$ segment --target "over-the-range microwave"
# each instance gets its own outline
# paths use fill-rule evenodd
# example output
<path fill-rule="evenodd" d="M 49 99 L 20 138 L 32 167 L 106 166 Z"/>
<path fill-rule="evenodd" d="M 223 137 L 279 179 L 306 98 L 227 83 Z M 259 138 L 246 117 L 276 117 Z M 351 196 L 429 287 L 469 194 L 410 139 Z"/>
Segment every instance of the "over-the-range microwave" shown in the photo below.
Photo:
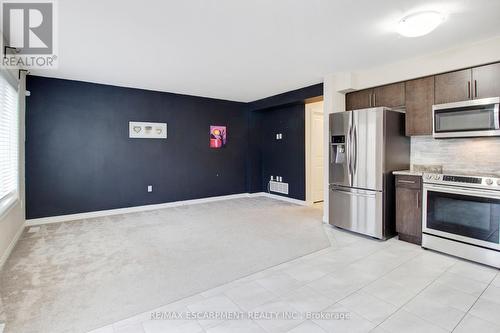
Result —
<path fill-rule="evenodd" d="M 494 98 L 490 98 L 470 100 L 461 102 L 433 105 L 433 138 L 452 138 L 469 137 L 492 136 L 500 136 L 500 117 L 499 112 L 500 96 Z"/>

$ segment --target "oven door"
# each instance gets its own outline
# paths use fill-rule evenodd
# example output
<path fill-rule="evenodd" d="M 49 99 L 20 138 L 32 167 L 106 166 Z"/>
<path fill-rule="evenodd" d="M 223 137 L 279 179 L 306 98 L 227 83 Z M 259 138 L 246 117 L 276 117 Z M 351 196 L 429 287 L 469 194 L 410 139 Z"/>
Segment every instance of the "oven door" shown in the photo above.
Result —
<path fill-rule="evenodd" d="M 455 240 L 474 245 L 488 248 L 500 251 L 500 238 L 499 234 L 500 216 L 500 193 L 496 191 L 445 186 L 438 185 L 424 184 L 423 193 L 423 232 L 429 234 Z"/>
<path fill-rule="evenodd" d="M 435 138 L 458 137 L 500 136 L 500 123 L 499 106 L 500 98 L 489 98 L 476 100 L 438 105 L 433 105 L 433 135 Z"/>

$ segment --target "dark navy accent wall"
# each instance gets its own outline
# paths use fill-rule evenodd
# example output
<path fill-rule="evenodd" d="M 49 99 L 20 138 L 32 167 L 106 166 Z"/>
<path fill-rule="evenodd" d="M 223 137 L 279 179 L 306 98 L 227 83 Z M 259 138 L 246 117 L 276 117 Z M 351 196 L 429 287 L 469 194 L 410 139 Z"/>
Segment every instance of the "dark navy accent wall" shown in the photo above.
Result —
<path fill-rule="evenodd" d="M 267 191 L 268 184 L 271 175 L 283 177 L 283 181 L 289 183 L 289 197 L 305 201 L 305 103 L 309 99 L 323 96 L 323 84 L 321 83 L 270 97 L 249 103 L 249 153 L 252 157 L 249 162 L 247 172 L 249 192 L 256 192 Z M 283 140 L 276 140 L 276 133 L 283 133 Z"/>
<path fill-rule="evenodd" d="M 249 152 L 247 104 L 220 100 L 96 84 L 75 81 L 28 76 L 27 87 L 32 96 L 27 97 L 26 142 L 26 198 L 28 219 L 159 203 L 246 192 L 249 181 L 247 163 L 250 158 Z M 128 138 L 128 121 L 168 122 L 168 140 L 161 140 Z M 209 125 L 226 125 L 228 129 L 228 147 L 218 150 L 209 148 Z M 147 185 L 153 185 L 153 193 L 147 193 Z"/>
<path fill-rule="evenodd" d="M 281 107 L 285 105 L 295 104 L 299 104 L 303 103 L 308 99 L 316 97 L 323 96 L 323 83 L 313 85 L 280 94 L 272 96 L 249 103 L 250 110 L 257 110 L 273 108 L 277 107 Z"/>
<path fill-rule="evenodd" d="M 291 105 L 265 110 L 255 111 L 255 115 L 258 119 L 258 125 L 260 133 L 260 155 L 259 157 L 261 166 L 260 175 L 260 189 L 266 192 L 270 176 L 281 176 L 284 182 L 289 183 L 289 197 L 301 200 L 305 200 L 305 104 L 299 104 L 297 105 Z M 282 133 L 283 138 L 280 140 L 276 140 L 276 133 Z"/>
<path fill-rule="evenodd" d="M 270 175 L 283 177 L 290 185 L 290 197 L 305 200 L 305 119 L 304 100 L 322 95 L 322 83 L 250 103 L 243 103 L 67 80 L 28 76 L 27 87 L 32 93 L 27 99 L 26 132 L 26 214 L 29 219 L 160 203 L 248 192 L 266 191 Z M 128 121 L 168 122 L 168 140 L 161 140 L 128 138 Z M 210 125 L 228 125 L 228 145 L 222 150 L 209 149 L 208 133 Z M 283 133 L 283 140 L 275 140 L 275 133 Z M 153 185 L 153 193 L 147 193 L 147 185 Z"/>
<path fill-rule="evenodd" d="M 262 116 L 260 112 L 248 112 L 248 124 L 249 132 L 248 151 L 247 174 L 247 186 L 249 194 L 264 191 L 262 184 L 262 143 L 263 139 L 262 126 Z"/>

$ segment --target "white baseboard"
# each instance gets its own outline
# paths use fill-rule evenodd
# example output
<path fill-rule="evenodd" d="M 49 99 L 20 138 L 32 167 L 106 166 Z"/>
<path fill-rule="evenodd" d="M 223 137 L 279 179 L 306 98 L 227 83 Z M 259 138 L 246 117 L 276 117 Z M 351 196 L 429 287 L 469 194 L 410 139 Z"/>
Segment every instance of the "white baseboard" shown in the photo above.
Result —
<path fill-rule="evenodd" d="M 93 218 L 114 215 L 128 213 L 147 211 L 193 204 L 203 203 L 240 198 L 245 198 L 249 196 L 248 192 L 247 193 L 237 194 L 196 199 L 149 205 L 137 206 L 122 208 L 108 210 L 96 211 L 82 213 L 54 216 L 42 218 L 30 219 L 26 220 L 26 226 L 32 226 L 46 224 L 63 222 L 75 220 Z"/>
<path fill-rule="evenodd" d="M 211 202 L 231 199 L 263 196 L 296 204 L 303 205 L 308 205 L 305 201 L 295 199 L 263 192 L 257 193 L 245 193 L 230 195 L 212 197 L 174 202 L 131 207 L 107 210 L 89 212 L 48 217 L 42 218 L 30 219 L 26 220 L 26 226 L 32 226 L 45 224 L 65 222 L 68 221 L 93 218 L 128 213 L 147 211 L 172 207 Z"/>
<path fill-rule="evenodd" d="M 1 269 L 7 260 L 14 248 L 22 234 L 22 233 L 24 230 L 24 225 L 21 225 L 18 230 L 11 242 L 0 259 L 0 269 Z M 1 333 L 1 329 L 0 331 Z"/>
<path fill-rule="evenodd" d="M 305 201 L 296 199 L 279 195 L 273 194 L 266 192 L 256 192 L 258 193 L 249 194 L 252 196 L 264 196 L 266 197 L 284 201 L 296 204 L 301 205 L 307 206 L 309 204 Z"/>

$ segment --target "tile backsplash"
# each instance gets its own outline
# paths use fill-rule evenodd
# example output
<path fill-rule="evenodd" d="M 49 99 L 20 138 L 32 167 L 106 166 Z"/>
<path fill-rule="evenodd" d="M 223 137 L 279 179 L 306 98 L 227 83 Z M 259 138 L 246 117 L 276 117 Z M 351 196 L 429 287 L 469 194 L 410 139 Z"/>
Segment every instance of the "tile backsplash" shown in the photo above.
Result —
<path fill-rule="evenodd" d="M 443 165 L 443 172 L 452 171 L 470 173 L 500 175 L 500 138 L 496 137 L 449 139 L 443 139 L 437 140 L 427 136 L 421 137 L 411 137 L 411 163 L 425 165 Z"/>

